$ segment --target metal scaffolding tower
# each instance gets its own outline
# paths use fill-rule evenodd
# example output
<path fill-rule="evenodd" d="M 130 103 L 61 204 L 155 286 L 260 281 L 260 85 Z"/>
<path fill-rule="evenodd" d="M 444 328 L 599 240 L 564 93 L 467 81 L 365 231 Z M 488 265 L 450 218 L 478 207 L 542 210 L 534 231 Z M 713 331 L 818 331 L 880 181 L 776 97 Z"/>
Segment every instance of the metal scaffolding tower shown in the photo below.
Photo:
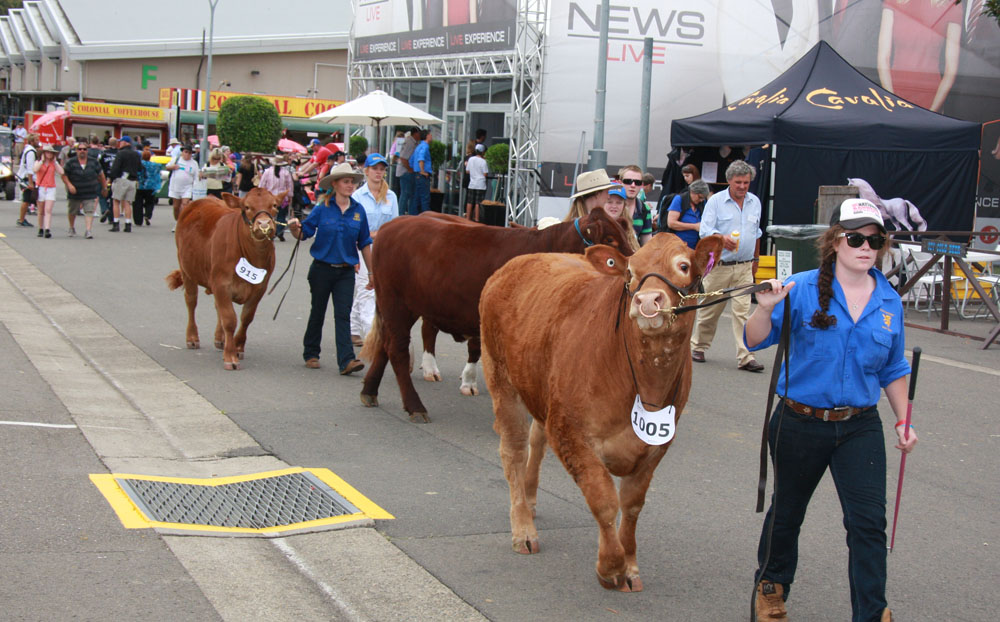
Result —
<path fill-rule="evenodd" d="M 357 61 L 353 57 L 354 41 L 353 27 L 348 48 L 348 98 L 354 98 L 378 88 L 393 93 L 392 83 L 407 80 L 505 78 L 512 80 L 509 168 L 505 188 L 506 220 L 530 226 L 535 224 L 539 190 L 541 99 L 543 49 L 548 0 L 518 0 L 514 50 L 453 56 L 422 57 Z"/>

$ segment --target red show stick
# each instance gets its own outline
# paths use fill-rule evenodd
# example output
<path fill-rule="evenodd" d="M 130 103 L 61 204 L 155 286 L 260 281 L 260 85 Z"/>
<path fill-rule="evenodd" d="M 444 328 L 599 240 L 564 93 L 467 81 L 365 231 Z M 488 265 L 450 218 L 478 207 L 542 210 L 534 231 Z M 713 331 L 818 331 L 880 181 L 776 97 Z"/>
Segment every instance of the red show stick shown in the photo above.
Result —
<path fill-rule="evenodd" d="M 922 351 L 920 347 L 914 347 L 912 354 L 911 371 L 908 395 L 907 411 L 904 426 L 904 432 L 903 436 L 904 440 L 908 440 L 912 414 L 913 402 L 917 377 L 919 362 Z M 888 549 L 890 554 L 893 550 L 903 482 L 907 454 L 903 452 L 901 457 L 892 527 L 890 543 Z"/>

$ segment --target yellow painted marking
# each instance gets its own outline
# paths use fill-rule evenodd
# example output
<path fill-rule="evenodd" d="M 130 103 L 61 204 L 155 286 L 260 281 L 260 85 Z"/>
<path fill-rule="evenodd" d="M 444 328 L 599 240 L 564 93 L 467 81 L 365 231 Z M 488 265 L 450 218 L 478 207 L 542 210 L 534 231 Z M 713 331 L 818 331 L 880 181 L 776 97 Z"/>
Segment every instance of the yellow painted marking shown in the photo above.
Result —
<path fill-rule="evenodd" d="M 184 478 L 128 474 L 91 474 L 90 479 L 105 497 L 116 513 L 125 528 L 157 528 L 177 530 L 193 530 L 205 532 L 259 534 L 279 533 L 284 531 L 306 529 L 339 524 L 366 518 L 377 519 L 391 519 L 395 517 L 370 500 L 341 478 L 328 469 L 294 468 L 245 475 L 215 478 Z M 155 521 L 146 516 L 132 501 L 118 483 L 117 479 L 132 479 L 204 486 L 217 486 L 298 473 L 310 472 L 361 511 L 357 513 L 264 528 L 247 528 Z"/>
<path fill-rule="evenodd" d="M 0 234 L 0 238 L 4 238 L 6 237 L 5 234 L 1 233 Z"/>

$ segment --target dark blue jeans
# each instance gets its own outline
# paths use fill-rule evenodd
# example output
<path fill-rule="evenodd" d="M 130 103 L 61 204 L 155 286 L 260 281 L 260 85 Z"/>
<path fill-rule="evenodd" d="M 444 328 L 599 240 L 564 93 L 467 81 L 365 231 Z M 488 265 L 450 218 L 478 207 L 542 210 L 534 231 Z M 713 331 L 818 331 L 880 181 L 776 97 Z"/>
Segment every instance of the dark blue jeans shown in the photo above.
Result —
<path fill-rule="evenodd" d="M 334 309 L 335 333 L 338 367 L 342 371 L 355 357 L 350 335 L 350 316 L 353 300 L 355 273 L 353 267 L 334 267 L 326 263 L 314 261 L 310 267 L 308 278 L 311 294 L 311 309 L 303 342 L 303 359 L 319 358 L 321 350 L 322 332 L 328 300 L 332 297 Z"/>
<path fill-rule="evenodd" d="M 430 209 L 430 178 L 419 174 L 414 174 L 414 189 L 408 205 L 408 214 L 413 215 L 417 215 Z"/>
<path fill-rule="evenodd" d="M 413 196 L 414 188 L 414 181 L 417 176 L 415 173 L 406 173 L 399 178 L 400 188 L 400 194 L 398 198 L 398 203 L 399 215 L 406 215 L 409 213 L 408 208 Z"/>
<path fill-rule="evenodd" d="M 827 422 L 790 411 L 781 401 L 773 413 L 769 429 L 769 444 L 775 467 L 775 492 L 765 519 L 758 548 L 758 577 L 784 585 L 786 598 L 796 571 L 798 552 L 798 537 L 810 498 L 828 467 L 840 500 L 849 551 L 849 569 L 853 622 L 879 621 L 885 607 L 886 563 L 886 460 L 883 430 L 877 409 L 873 407 L 845 421 Z M 768 547 L 768 527 L 774 521 L 767 567 L 762 569 Z"/>

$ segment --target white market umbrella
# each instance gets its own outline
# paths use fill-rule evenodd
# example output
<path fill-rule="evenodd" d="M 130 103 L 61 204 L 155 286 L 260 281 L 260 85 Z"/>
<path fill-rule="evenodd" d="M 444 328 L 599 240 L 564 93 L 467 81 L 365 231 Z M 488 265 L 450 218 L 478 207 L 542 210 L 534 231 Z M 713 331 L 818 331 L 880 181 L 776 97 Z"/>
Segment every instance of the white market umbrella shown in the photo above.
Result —
<path fill-rule="evenodd" d="M 376 145 L 379 144 L 381 125 L 413 125 L 442 124 L 443 120 L 393 97 L 381 90 L 375 91 L 311 117 L 312 120 L 324 121 L 328 123 L 344 123 L 354 125 L 376 126 Z"/>

